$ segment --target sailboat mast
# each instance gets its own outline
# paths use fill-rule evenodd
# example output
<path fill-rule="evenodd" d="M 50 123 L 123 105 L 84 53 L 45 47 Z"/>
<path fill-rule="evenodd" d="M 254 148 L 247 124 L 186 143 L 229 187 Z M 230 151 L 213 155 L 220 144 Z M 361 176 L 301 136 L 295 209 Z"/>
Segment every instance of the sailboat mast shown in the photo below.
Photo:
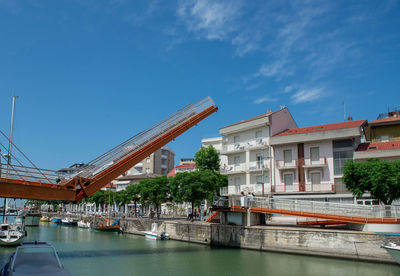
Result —
<path fill-rule="evenodd" d="M 109 222 L 108 222 L 110 226 L 111 224 L 111 211 L 110 206 L 111 208 L 110 203 L 110 198 L 111 186 L 110 184 L 109 195 L 108 206 L 109 204 L 108 209 L 109 216 L 108 214 Z"/>
<path fill-rule="evenodd" d="M 9 145 L 7 159 L 7 167 L 6 176 L 8 176 L 11 162 L 12 148 L 13 133 L 14 123 L 15 102 L 15 100 L 19 97 L 17 96 L 13 96 L 12 101 L 12 106 L 11 123 L 10 130 Z M 3 218 L 3 222 L 5 222 L 5 216 L 7 209 L 7 198 L 4 198 L 4 205 Z"/>

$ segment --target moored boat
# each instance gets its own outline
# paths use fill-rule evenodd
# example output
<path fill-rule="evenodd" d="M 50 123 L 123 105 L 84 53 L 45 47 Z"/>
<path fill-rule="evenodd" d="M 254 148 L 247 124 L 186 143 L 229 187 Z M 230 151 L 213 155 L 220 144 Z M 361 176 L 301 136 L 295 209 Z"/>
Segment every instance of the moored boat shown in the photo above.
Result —
<path fill-rule="evenodd" d="M 5 223 L 0 225 L 0 245 L 3 246 L 12 246 L 19 245 L 26 235 L 26 231 L 24 229 L 23 225 L 13 224 L 9 224 Z"/>
<path fill-rule="evenodd" d="M 25 242 L 16 248 L 16 251 L 10 256 L 8 261 L 3 268 L 0 274 L 6 276 L 29 275 L 42 275 L 65 276 L 70 276 L 70 273 L 64 268 L 59 259 L 56 249 L 50 244 L 43 242 Z"/>
<path fill-rule="evenodd" d="M 109 221 L 106 221 L 104 224 L 103 222 L 97 223 L 93 226 L 91 228 L 92 230 L 108 232 L 119 232 L 120 230 L 120 223 L 119 219 L 118 219 L 113 222 L 115 223 L 110 224 Z"/>
<path fill-rule="evenodd" d="M 84 220 L 80 220 L 79 222 L 78 220 L 77 226 L 81 228 L 90 228 L 91 225 L 89 221 Z"/>
<path fill-rule="evenodd" d="M 400 264 L 400 246 L 394 243 L 390 242 L 387 243 L 380 246 L 385 249 L 386 249 L 389 254 L 395 259 L 398 264 Z"/>
<path fill-rule="evenodd" d="M 66 218 L 62 219 L 62 224 L 65 225 L 73 226 L 77 225 L 77 220 L 72 218 Z"/>
<path fill-rule="evenodd" d="M 145 231 L 144 233 L 146 238 L 151 239 L 165 240 L 169 239 L 169 235 L 164 232 L 158 232 L 158 227 L 157 223 L 152 223 L 152 227 L 151 231 Z"/>
<path fill-rule="evenodd" d="M 51 220 L 51 222 L 56 223 L 62 223 L 62 219 L 57 217 L 53 217 Z"/>
<path fill-rule="evenodd" d="M 51 220 L 48 216 L 44 216 L 40 218 L 40 222 L 50 222 Z"/>

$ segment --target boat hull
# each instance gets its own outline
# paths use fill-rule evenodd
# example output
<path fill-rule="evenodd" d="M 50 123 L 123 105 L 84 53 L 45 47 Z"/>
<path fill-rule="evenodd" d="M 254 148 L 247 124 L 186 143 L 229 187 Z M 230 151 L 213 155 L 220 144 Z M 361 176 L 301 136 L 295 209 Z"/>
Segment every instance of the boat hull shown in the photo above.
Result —
<path fill-rule="evenodd" d="M 29 215 L 29 214 L 25 216 L 25 218 L 24 222 L 25 226 L 39 226 L 40 219 L 41 217 L 40 215 L 36 216 L 37 215 Z"/>
<path fill-rule="evenodd" d="M 119 232 L 120 230 L 118 225 L 114 226 L 100 226 L 92 227 L 91 229 L 95 231 L 110 232 Z"/>
<path fill-rule="evenodd" d="M 144 232 L 145 236 L 145 238 L 157 240 L 166 240 L 168 239 L 168 235 L 166 234 L 162 235 L 157 233 L 151 232 Z"/>
<path fill-rule="evenodd" d="M 389 254 L 395 259 L 398 264 L 400 264 L 400 248 L 396 248 L 389 246 L 381 246 L 386 249 Z"/>
<path fill-rule="evenodd" d="M 0 238 L 0 246 L 15 246 L 20 245 L 23 240 L 24 240 L 25 236 L 23 235 L 20 236 L 16 238 L 4 238 L 6 239 Z"/>

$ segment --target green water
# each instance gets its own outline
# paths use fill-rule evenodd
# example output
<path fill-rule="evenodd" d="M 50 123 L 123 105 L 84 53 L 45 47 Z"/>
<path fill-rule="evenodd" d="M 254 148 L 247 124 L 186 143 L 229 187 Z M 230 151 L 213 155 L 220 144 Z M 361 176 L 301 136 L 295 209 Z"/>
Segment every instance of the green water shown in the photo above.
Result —
<path fill-rule="evenodd" d="M 352 275 L 372 276 L 383 275 L 400 275 L 400 265 L 381 264 L 295 255 L 224 248 L 217 248 L 208 246 L 176 241 L 164 241 L 148 240 L 141 236 L 126 234 L 94 232 L 90 230 L 45 223 L 38 227 L 28 228 L 28 240 L 47 241 L 54 245 L 58 251 L 62 262 L 72 275 L 94 275 L 98 276 L 137 275 L 237 275 L 243 276 L 248 275 Z M 2 247 L 0 251 L 0 263 L 4 264 L 8 256 L 15 249 Z"/>

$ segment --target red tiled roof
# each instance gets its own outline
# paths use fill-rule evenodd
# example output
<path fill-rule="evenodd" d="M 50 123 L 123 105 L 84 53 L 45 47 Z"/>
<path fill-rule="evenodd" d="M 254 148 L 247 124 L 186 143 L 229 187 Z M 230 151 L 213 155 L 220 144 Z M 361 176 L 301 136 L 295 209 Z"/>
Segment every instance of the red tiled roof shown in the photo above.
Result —
<path fill-rule="evenodd" d="M 358 120 L 354 121 L 349 121 L 337 123 L 327 124 L 314 126 L 298 128 L 294 128 L 286 130 L 274 136 L 280 136 L 291 135 L 309 133 L 324 131 L 333 130 L 343 129 L 347 128 L 360 127 L 367 122 L 365 121 L 367 120 Z"/>
<path fill-rule="evenodd" d="M 370 123 L 368 124 L 378 124 L 382 123 L 391 122 L 399 121 L 400 124 L 400 117 L 388 117 L 386 118 L 380 119 L 368 122 Z"/>
<path fill-rule="evenodd" d="M 167 175 L 167 177 L 175 177 L 176 174 L 175 169 L 174 167 Z"/>
<path fill-rule="evenodd" d="M 361 143 L 358 147 L 356 151 L 358 152 L 363 151 L 385 150 L 398 149 L 400 149 L 400 141 L 391 141 L 387 142 L 377 142 L 365 143 Z"/>
<path fill-rule="evenodd" d="M 195 164 L 185 164 L 183 165 L 178 165 L 174 168 L 178 168 L 191 167 L 195 167 Z"/>

